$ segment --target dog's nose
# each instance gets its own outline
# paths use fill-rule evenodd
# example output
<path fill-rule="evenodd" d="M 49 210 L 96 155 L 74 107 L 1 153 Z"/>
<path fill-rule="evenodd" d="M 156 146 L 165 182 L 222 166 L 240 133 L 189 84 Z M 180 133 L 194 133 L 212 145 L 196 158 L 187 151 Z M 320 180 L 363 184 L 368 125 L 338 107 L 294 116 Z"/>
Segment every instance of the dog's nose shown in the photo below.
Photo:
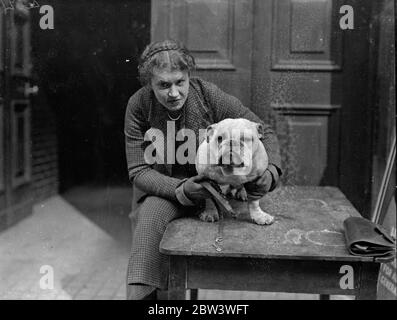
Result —
<path fill-rule="evenodd" d="M 232 161 L 231 166 L 236 167 L 244 167 L 244 162 L 241 161 L 237 162 Z"/>

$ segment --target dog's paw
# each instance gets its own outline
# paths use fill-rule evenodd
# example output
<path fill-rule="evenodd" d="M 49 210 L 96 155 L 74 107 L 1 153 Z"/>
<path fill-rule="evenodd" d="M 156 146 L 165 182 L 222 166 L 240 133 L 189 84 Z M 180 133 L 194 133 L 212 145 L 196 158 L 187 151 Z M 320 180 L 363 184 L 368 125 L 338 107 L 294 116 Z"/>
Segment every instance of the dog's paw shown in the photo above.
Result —
<path fill-rule="evenodd" d="M 243 201 L 247 201 L 248 199 L 248 195 L 246 189 L 243 187 L 239 189 L 237 189 L 236 195 L 236 199 Z"/>
<path fill-rule="evenodd" d="M 274 221 L 274 216 L 271 215 L 265 212 L 260 209 L 256 209 L 256 210 L 250 212 L 250 215 L 251 217 L 255 222 L 256 223 L 260 225 L 269 225 L 273 223 Z"/>
<path fill-rule="evenodd" d="M 207 222 L 215 222 L 219 220 L 219 215 L 217 211 L 215 210 L 206 210 L 202 212 L 199 215 L 200 220 Z"/>

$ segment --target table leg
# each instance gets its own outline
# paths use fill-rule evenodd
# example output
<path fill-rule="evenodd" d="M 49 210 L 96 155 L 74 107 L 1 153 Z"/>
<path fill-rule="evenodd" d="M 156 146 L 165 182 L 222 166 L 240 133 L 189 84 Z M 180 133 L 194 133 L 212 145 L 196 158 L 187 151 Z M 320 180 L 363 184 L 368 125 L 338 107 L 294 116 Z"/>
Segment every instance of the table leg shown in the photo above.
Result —
<path fill-rule="evenodd" d="M 357 300 L 377 300 L 377 284 L 380 265 L 379 263 L 363 263 L 361 269 L 359 277 L 359 291 L 356 297 Z"/>
<path fill-rule="evenodd" d="M 184 257 L 178 256 L 170 256 L 169 259 L 170 263 L 169 270 L 168 293 L 168 300 L 186 300 L 186 261 Z"/>
<path fill-rule="evenodd" d="M 198 298 L 198 289 L 190 289 L 190 300 L 197 300 Z"/>

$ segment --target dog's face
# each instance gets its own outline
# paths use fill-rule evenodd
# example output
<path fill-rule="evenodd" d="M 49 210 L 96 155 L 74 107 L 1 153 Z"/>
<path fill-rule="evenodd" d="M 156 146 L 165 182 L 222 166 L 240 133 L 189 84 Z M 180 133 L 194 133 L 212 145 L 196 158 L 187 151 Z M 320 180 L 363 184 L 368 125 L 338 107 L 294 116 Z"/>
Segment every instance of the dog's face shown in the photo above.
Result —
<path fill-rule="evenodd" d="M 212 125 L 207 128 L 207 140 L 211 147 L 216 149 L 215 163 L 211 164 L 213 165 L 220 166 L 223 174 L 226 175 L 242 175 L 247 174 L 251 171 L 253 154 L 255 151 L 260 140 L 262 129 L 260 124 L 244 119 L 226 119 L 216 124 Z"/>

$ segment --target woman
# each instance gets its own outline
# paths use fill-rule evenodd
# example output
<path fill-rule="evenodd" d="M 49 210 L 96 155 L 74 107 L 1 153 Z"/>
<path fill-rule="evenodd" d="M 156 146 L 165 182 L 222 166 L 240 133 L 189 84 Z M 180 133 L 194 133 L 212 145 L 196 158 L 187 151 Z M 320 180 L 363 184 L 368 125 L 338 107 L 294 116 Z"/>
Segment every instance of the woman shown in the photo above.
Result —
<path fill-rule="evenodd" d="M 159 244 L 166 227 L 170 221 L 192 211 L 198 210 L 203 199 L 208 198 L 210 194 L 198 183 L 202 177 L 197 176 L 194 163 L 181 164 L 170 160 L 170 155 L 174 160 L 178 144 L 174 135 L 182 128 L 191 129 L 197 138 L 196 147 L 199 145 L 199 130 L 227 118 L 244 118 L 258 123 L 262 121 L 234 97 L 225 93 L 213 84 L 198 78 L 191 77 L 191 73 L 195 68 L 195 61 L 183 44 L 172 39 L 149 44 L 142 54 L 139 69 L 139 74 L 143 87 L 134 94 L 128 102 L 125 119 L 126 152 L 129 177 L 134 186 L 133 213 L 137 212 L 137 222 L 132 243 L 132 250 L 128 266 L 127 279 L 127 299 L 154 299 L 158 288 L 167 289 L 168 261 L 167 257 L 159 252 Z M 276 136 L 269 126 L 263 124 L 262 140 L 269 157 L 269 166 L 265 173 L 255 181 L 245 186 L 251 197 L 261 197 L 276 187 L 281 174 L 279 149 Z M 160 132 L 167 140 L 160 155 L 167 155 L 167 159 L 153 163 L 147 159 L 145 151 L 152 141 L 145 141 L 145 134 L 149 129 L 155 132 Z M 175 141 L 175 147 L 170 141 Z"/>

